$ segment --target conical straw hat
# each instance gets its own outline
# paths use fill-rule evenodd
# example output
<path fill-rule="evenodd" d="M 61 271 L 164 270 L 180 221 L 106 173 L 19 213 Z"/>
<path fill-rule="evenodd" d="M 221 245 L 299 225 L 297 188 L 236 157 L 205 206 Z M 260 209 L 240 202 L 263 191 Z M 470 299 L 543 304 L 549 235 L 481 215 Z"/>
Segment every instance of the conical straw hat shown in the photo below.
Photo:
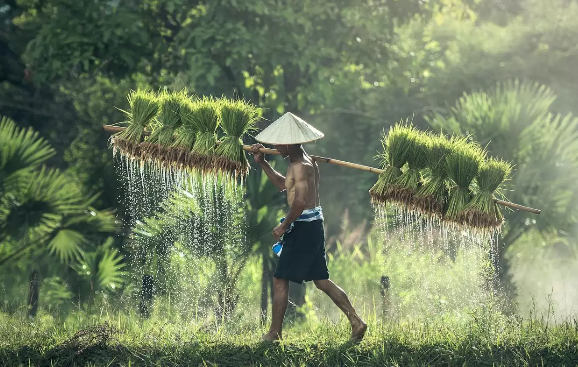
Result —
<path fill-rule="evenodd" d="M 257 135 L 255 139 L 260 142 L 275 145 L 287 145 L 307 143 L 318 140 L 324 137 L 324 134 L 306 122 L 302 119 L 291 113 L 287 112 Z"/>

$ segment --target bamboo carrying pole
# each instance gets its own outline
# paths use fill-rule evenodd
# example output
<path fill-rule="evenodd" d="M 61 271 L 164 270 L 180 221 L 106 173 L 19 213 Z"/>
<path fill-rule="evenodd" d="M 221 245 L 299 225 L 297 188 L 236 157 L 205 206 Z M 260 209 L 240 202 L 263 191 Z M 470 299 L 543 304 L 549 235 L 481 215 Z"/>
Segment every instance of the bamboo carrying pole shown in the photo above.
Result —
<path fill-rule="evenodd" d="M 383 170 L 376 168 L 340 160 L 310 155 L 313 160 L 320 162 L 328 163 L 359 170 L 379 174 L 383 173 Z M 540 214 L 541 210 L 501 200 L 495 199 L 494 200 L 497 204 L 511 208 L 520 210 L 536 214 Z M 126 128 L 109 125 L 103 125 L 103 130 L 110 132 L 119 132 L 124 130 Z M 259 151 L 265 154 L 276 155 L 280 154 L 276 149 L 262 148 Z M 250 145 L 243 145 L 243 149 L 248 152 L 255 152 Z M 143 135 L 148 135 L 151 133 L 145 131 Z"/>

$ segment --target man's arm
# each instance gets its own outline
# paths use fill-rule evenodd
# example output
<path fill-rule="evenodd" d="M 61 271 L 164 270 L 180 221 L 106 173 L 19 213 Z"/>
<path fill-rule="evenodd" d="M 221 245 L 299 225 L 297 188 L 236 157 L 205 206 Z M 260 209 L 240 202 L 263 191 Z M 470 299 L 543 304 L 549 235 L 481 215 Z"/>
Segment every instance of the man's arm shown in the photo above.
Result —
<path fill-rule="evenodd" d="M 282 224 L 285 229 L 301 215 L 306 206 L 309 187 L 308 186 L 308 174 L 312 167 L 312 166 L 301 163 L 302 164 L 294 164 L 293 168 L 294 186 L 294 191 L 295 195 L 289 211 Z"/>
<path fill-rule="evenodd" d="M 254 158 L 255 162 L 259 164 L 262 168 L 271 182 L 281 191 L 286 190 L 285 183 L 285 177 L 271 167 L 271 166 L 265 159 L 263 153 L 258 150 L 264 146 L 259 144 L 252 145 Z"/>
<path fill-rule="evenodd" d="M 279 191 L 283 191 L 286 189 L 285 184 L 285 176 L 282 175 L 271 167 L 271 165 L 265 160 L 263 160 L 260 164 L 263 170 L 266 174 L 269 179 L 279 190 Z"/>

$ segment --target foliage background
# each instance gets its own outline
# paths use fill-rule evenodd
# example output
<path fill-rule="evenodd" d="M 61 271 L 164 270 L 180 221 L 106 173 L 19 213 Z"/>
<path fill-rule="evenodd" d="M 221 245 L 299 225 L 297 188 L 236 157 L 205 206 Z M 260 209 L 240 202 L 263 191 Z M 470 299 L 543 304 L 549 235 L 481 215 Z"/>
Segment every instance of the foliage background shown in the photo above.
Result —
<path fill-rule="evenodd" d="M 576 311 L 578 257 L 576 204 L 577 152 L 575 108 L 578 94 L 578 3 L 573 0 L 518 0 L 506 2 L 490 0 L 436 0 L 413 2 L 388 0 L 284 1 L 281 7 L 275 0 L 235 1 L 160 0 L 151 1 L 5 0 L 0 8 L 0 115 L 10 117 L 22 128 L 32 128 L 55 149 L 53 155 L 30 170 L 44 176 L 41 166 L 61 170 L 66 184 L 78 189 L 78 200 L 110 222 L 117 218 L 115 228 L 77 232 L 86 239 L 72 247 L 75 256 L 56 257 L 45 242 L 0 266 L 1 301 L 5 312 L 13 312 L 27 304 L 32 271 L 38 271 L 42 310 L 93 307 L 103 300 L 122 300 L 136 290 L 124 285 L 131 225 L 136 219 L 122 199 L 127 193 L 115 170 L 102 125 L 122 120 L 116 107 L 125 107 L 127 90 L 143 86 L 172 89 L 187 88 L 196 94 L 239 95 L 265 108 L 265 125 L 290 110 L 326 132 L 327 138 L 307 148 L 309 152 L 374 166 L 381 130 L 409 116 L 420 128 L 473 133 L 476 140 L 489 142 L 493 154 L 514 161 L 517 169 L 509 197 L 522 204 L 540 207 L 545 212 L 539 217 L 507 212 L 508 224 L 499 245 L 500 288 L 521 304 L 520 312 L 531 308 L 532 296 L 543 301 L 550 292 L 567 313 Z M 418 286 L 406 280 L 416 276 L 419 255 L 404 255 L 403 247 L 392 258 L 382 258 L 380 237 L 372 232 L 374 215 L 366 193 L 376 178 L 371 174 L 351 172 L 330 165 L 321 167 L 321 193 L 335 278 L 369 306 L 379 294 L 379 276 L 390 275 L 398 298 Z M 249 303 L 261 292 L 261 310 L 267 309 L 268 282 L 274 263 L 263 235 L 283 211 L 282 199 L 256 181 L 243 200 L 246 212 L 263 214 L 250 219 L 246 244 L 251 250 L 245 271 L 237 283 Z M 532 108 L 535 100 L 500 96 L 483 105 L 469 100 L 493 95 L 504 84 L 531 86 L 537 83 L 548 88 L 540 112 L 530 120 L 527 114 L 514 119 L 503 111 Z M 23 238 L 2 238 L 0 253 L 5 258 L 25 245 Z M 311 312 L 311 301 L 322 302 L 310 288 L 293 296 Z M 450 290 L 425 291 L 431 297 L 444 297 Z M 340 277 L 354 266 L 358 277 Z M 7 198 L 3 192 L 1 208 L 13 208 Z M 362 253 L 364 259 L 350 260 L 351 254 Z"/>

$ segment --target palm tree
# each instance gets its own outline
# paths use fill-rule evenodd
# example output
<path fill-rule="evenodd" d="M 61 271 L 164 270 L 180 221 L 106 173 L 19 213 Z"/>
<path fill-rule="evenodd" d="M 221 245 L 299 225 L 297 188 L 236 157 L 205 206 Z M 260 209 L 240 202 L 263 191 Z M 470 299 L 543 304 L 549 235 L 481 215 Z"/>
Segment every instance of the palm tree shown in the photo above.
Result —
<path fill-rule="evenodd" d="M 215 265 L 214 279 L 204 292 L 204 299 L 212 299 L 215 294 L 214 309 L 217 317 L 230 316 L 234 310 L 238 298 L 237 281 L 248 260 L 254 255 L 262 257 L 262 296 L 261 300 L 262 314 L 266 316 L 268 304 L 268 289 L 271 278 L 273 260 L 271 248 L 272 240 L 271 231 L 279 219 L 283 196 L 272 185 L 268 184 L 266 175 L 260 169 L 246 178 L 242 199 L 226 199 L 221 185 L 207 185 L 204 190 L 190 186 L 175 190 L 159 206 L 154 214 L 137 222 L 132 231 L 131 243 L 134 265 L 149 273 L 155 274 L 154 281 L 157 294 L 163 294 L 177 286 L 178 279 L 172 279 L 168 276 L 172 253 L 183 248 L 187 250 L 189 257 L 210 259 Z M 145 315 L 150 313 L 150 305 L 143 299 L 141 305 Z M 143 286 L 150 287 L 150 274 L 144 274 Z M 142 298 L 151 291 L 143 289 L 140 294 Z M 244 233 L 238 233 L 239 223 L 244 227 Z M 200 185 L 201 179 L 197 178 L 192 185 Z M 203 193 L 194 196 L 192 192 Z M 207 192 L 207 187 L 213 188 Z M 237 244 L 231 247 L 231 242 Z"/>
<path fill-rule="evenodd" d="M 520 211 L 509 211 L 505 213 L 506 223 L 502 237 L 499 241 L 498 252 L 494 265 L 502 284 L 512 291 L 512 286 L 508 276 L 507 250 L 514 242 L 530 231 L 568 233 L 576 227 L 578 211 L 576 207 L 578 196 L 574 188 L 578 178 L 578 119 L 569 114 L 563 116 L 550 111 L 556 96 L 549 88 L 536 84 L 513 81 L 498 85 L 489 92 L 475 92 L 462 96 L 452 108 L 442 113 L 437 113 L 427 119 L 431 126 L 447 133 L 472 134 L 473 139 L 488 147 L 490 154 L 503 158 L 513 163 L 515 167 L 513 178 L 508 186 L 507 196 L 510 201 L 542 209 L 542 215 L 537 218 Z"/>
<path fill-rule="evenodd" d="M 116 226 L 113 213 L 106 211 L 96 211 L 91 205 L 96 197 L 83 194 L 78 186 L 63 172 L 42 166 L 55 153 L 49 144 L 31 129 L 20 129 L 11 119 L 1 118 L 0 126 L 0 267 L 14 262 L 26 254 L 40 259 L 45 254 L 55 255 L 64 263 L 81 258 L 83 246 L 88 244 L 97 236 L 116 231 Z M 38 283 L 36 275 L 31 277 L 31 282 Z M 37 305 L 32 305 L 32 315 L 35 311 Z M 37 295 L 31 295 L 30 299 L 37 299 Z M 38 288 L 31 286 L 31 291 Z"/>
<path fill-rule="evenodd" d="M 226 192 L 224 185 L 211 183 L 201 189 L 202 179 L 198 176 L 193 182 L 174 189 L 153 214 L 136 222 L 131 234 L 131 250 L 135 270 L 146 272 L 143 278 L 143 287 L 149 287 L 151 272 L 154 276 L 156 293 L 162 295 L 176 290 L 181 280 L 171 274 L 172 263 L 175 252 L 186 252 L 188 259 L 209 259 L 214 265 L 214 272 L 202 299 L 206 300 L 216 298 L 213 303 L 213 308 L 218 319 L 231 316 L 236 306 L 238 298 L 237 280 L 249 257 L 251 251 L 243 237 L 243 232 L 240 228 L 244 213 L 239 205 L 241 198 L 230 197 L 234 193 Z M 151 313 L 144 299 L 142 310 L 145 315 Z M 142 288 L 141 297 L 150 294 L 150 290 Z"/>

